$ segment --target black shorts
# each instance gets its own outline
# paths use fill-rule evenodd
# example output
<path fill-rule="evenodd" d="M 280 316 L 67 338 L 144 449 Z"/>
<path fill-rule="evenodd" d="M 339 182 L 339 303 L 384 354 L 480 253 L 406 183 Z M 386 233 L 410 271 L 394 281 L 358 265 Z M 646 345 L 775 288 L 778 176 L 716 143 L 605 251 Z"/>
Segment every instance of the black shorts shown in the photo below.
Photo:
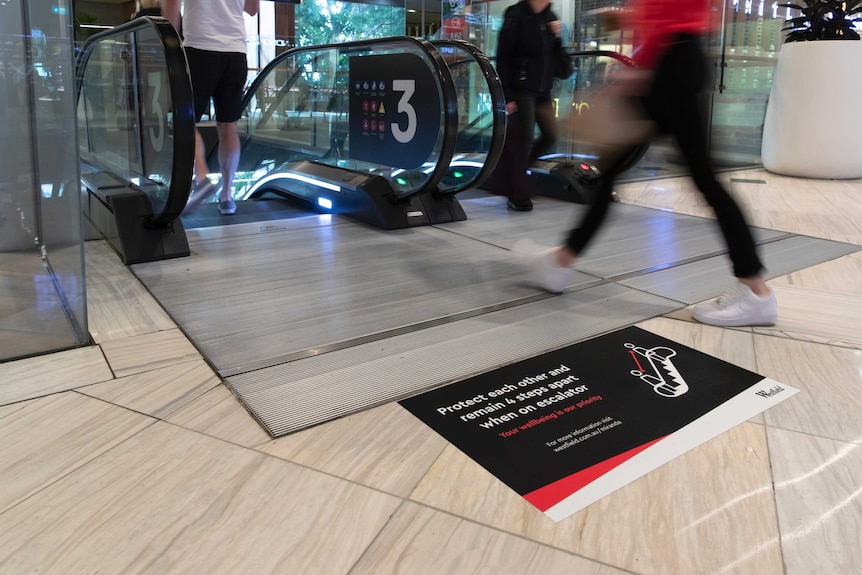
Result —
<path fill-rule="evenodd" d="M 211 98 L 215 108 L 215 121 L 220 122 L 237 122 L 242 115 L 241 102 L 248 72 L 246 57 L 245 53 L 208 51 L 187 47 L 185 48 L 191 79 L 194 99 L 195 121 L 199 122 L 202 116 L 209 113 Z"/>

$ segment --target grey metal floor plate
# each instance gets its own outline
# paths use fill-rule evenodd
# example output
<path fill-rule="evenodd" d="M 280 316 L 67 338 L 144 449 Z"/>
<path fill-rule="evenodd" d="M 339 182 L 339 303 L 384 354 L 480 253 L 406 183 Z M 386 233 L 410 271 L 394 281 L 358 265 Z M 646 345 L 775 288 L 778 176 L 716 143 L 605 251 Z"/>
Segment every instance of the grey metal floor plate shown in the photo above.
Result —
<path fill-rule="evenodd" d="M 458 380 L 632 324 L 643 319 L 667 313 L 681 307 L 678 303 L 613 284 L 606 284 L 456 322 L 398 336 L 372 344 L 366 344 L 226 378 L 228 384 L 271 435 L 278 436 Z"/>
<path fill-rule="evenodd" d="M 621 280 L 621 284 L 688 304 L 692 304 L 715 297 L 717 293 L 732 286 L 734 281 L 731 274 L 730 263 L 726 255 L 720 255 L 629 279 Z M 858 251 L 860 246 L 801 236 L 791 236 L 786 238 L 767 243 L 760 246 L 761 259 L 767 267 L 765 274 L 768 279 L 777 277 Z"/>
<path fill-rule="evenodd" d="M 312 215 L 300 218 L 189 231 L 191 257 L 135 265 L 130 267 L 268 431 L 281 435 L 487 370 L 678 309 L 717 295 L 730 280 L 727 260 L 714 220 L 615 203 L 608 221 L 582 261 L 567 293 L 556 298 L 532 287 L 510 249 L 523 236 L 547 245 L 557 244 L 584 206 L 539 197 L 532 214 L 506 211 L 504 197 L 486 196 L 463 201 L 468 220 L 430 227 L 384 231 L 337 217 Z M 772 277 L 856 251 L 860 247 L 768 230 L 754 230 Z"/>

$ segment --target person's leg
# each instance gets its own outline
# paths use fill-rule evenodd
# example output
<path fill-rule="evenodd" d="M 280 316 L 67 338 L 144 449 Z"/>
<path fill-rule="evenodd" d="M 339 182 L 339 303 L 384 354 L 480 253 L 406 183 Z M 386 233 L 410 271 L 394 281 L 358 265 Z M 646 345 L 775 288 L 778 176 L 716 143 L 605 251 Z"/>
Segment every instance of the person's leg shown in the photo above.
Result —
<path fill-rule="evenodd" d="M 535 107 L 535 122 L 538 124 L 540 132 L 539 138 L 535 139 L 531 147 L 528 159 L 528 167 L 540 157 L 552 151 L 558 139 L 558 129 L 555 114 L 554 103 L 550 100 L 544 100 L 537 103 Z"/>
<path fill-rule="evenodd" d="M 223 215 L 235 214 L 236 208 L 232 195 L 234 178 L 239 162 L 241 148 L 237 124 L 242 114 L 242 95 L 248 72 L 246 55 L 241 53 L 222 53 L 221 58 L 221 76 L 213 96 L 216 118 L 216 126 L 219 140 L 218 155 L 220 170 L 222 176 L 219 209 Z"/>
<path fill-rule="evenodd" d="M 750 229 L 738 205 L 717 179 L 709 158 L 706 119 L 698 99 L 706 68 L 706 61 L 696 41 L 690 39 L 674 46 L 665 58 L 656 76 L 655 92 L 672 94 L 667 100 L 670 125 L 689 168 L 695 184 L 714 211 L 732 262 L 734 275 L 743 287 L 736 287 L 714 301 L 695 306 L 692 317 L 704 323 L 723 326 L 765 325 L 774 324 L 777 318 L 777 307 L 774 296 L 762 276 L 763 266 L 757 255 L 756 248 Z"/>
<path fill-rule="evenodd" d="M 531 273 L 530 282 L 551 293 L 562 293 L 575 275 L 572 267 L 604 221 L 611 203 L 614 181 L 620 168 L 625 162 L 625 158 L 621 156 L 603 177 L 593 203 L 589 207 L 577 226 L 569 232 L 566 242 L 560 246 L 536 251 L 530 241 L 516 243 L 513 250 L 524 255 L 526 265 Z"/>
<path fill-rule="evenodd" d="M 232 199 L 231 195 L 232 185 L 238 164 L 240 155 L 240 144 L 236 122 L 216 122 L 219 142 L 218 153 L 219 164 L 222 180 L 222 186 L 219 201 L 228 201 Z"/>
<path fill-rule="evenodd" d="M 657 82 L 666 81 L 677 88 L 673 91 L 671 124 L 673 132 L 688 166 L 694 183 L 714 211 L 729 252 L 734 275 L 739 278 L 753 278 L 761 274 L 763 267 L 757 255 L 755 244 L 748 225 L 738 205 L 717 179 L 709 158 L 706 119 L 699 102 L 700 87 L 685 80 L 697 74 L 697 70 L 704 69 L 706 62 L 694 40 L 689 43 L 682 44 L 668 57 L 667 74 L 657 78 Z"/>
<path fill-rule="evenodd" d="M 217 78 L 214 74 L 215 67 L 213 61 L 213 53 L 189 47 L 185 49 L 194 97 L 194 111 L 196 123 L 200 121 L 203 115 L 209 112 L 210 100 L 217 84 Z M 198 187 L 205 182 L 208 171 L 205 155 L 205 145 L 200 132 L 196 128 L 195 135 L 194 180 Z"/>
<path fill-rule="evenodd" d="M 535 100 L 531 95 L 521 93 L 516 96 L 517 112 L 509 117 L 509 121 L 514 123 L 507 132 L 507 145 L 511 145 L 511 183 L 508 196 L 509 200 L 508 208 L 520 211 L 528 211 L 532 209 L 532 195 L 531 184 L 527 175 L 529 153 L 533 142 L 535 119 Z"/>
<path fill-rule="evenodd" d="M 194 177 L 197 184 L 203 183 L 207 176 L 208 170 L 205 155 L 205 145 L 199 130 L 195 127 L 195 146 L 194 169 Z"/>

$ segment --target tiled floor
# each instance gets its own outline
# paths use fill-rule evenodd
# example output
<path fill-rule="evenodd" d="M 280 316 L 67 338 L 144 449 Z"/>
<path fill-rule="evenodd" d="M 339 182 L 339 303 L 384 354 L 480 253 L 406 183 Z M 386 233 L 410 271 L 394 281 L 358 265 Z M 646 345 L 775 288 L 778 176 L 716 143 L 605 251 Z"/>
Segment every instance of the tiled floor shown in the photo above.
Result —
<path fill-rule="evenodd" d="M 396 404 L 389 404 L 272 441 L 234 398 L 166 314 L 101 242 L 87 245 L 90 329 L 97 346 L 0 364 L 0 573 L 123 573 L 451 574 L 474 573 L 683 574 L 724 573 L 853 574 L 862 572 L 862 273 L 860 252 L 770 281 L 779 297 L 781 319 L 775 328 L 720 329 L 693 323 L 687 310 L 644 322 L 641 327 L 800 389 L 801 393 L 630 484 L 560 523 L 554 523 Z M 862 245 L 862 182 L 800 181 L 753 170 L 723 174 L 754 225 Z M 684 178 L 625 184 L 618 189 L 622 201 L 708 217 L 708 209 Z"/>

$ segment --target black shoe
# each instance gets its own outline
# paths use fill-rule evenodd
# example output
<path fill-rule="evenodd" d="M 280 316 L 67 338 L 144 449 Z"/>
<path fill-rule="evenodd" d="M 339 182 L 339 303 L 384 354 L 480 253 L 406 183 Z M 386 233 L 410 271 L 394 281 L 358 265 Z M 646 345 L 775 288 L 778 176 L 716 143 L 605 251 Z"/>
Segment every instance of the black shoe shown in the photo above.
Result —
<path fill-rule="evenodd" d="M 512 201 L 508 201 L 507 204 L 508 209 L 515 211 L 519 211 L 524 212 L 533 210 L 533 203 L 529 200 L 525 201 L 514 202 Z"/>

